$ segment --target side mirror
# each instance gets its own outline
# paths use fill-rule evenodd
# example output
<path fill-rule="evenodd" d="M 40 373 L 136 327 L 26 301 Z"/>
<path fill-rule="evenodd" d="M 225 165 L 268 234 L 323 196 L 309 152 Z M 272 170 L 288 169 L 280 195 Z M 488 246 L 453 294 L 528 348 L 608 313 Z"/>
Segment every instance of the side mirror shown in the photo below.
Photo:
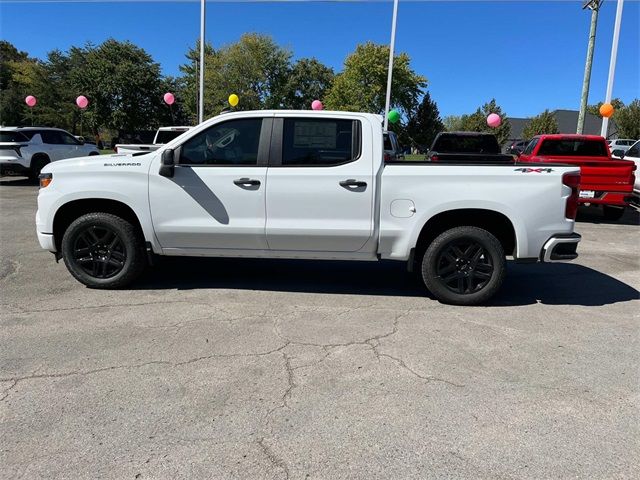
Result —
<path fill-rule="evenodd" d="M 616 149 L 611 152 L 612 156 L 615 156 L 620 158 L 624 158 L 625 154 L 624 150 L 620 149 Z"/>
<path fill-rule="evenodd" d="M 161 165 L 159 171 L 159 175 L 171 178 L 174 176 L 175 170 L 175 154 L 173 149 L 167 149 L 162 152 L 161 159 Z"/>

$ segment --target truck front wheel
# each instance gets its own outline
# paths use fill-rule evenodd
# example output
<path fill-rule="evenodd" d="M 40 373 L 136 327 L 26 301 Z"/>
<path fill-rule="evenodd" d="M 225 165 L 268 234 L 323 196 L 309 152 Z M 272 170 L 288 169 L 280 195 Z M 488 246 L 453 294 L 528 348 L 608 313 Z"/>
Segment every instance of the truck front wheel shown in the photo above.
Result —
<path fill-rule="evenodd" d="M 100 212 L 84 214 L 71 223 L 64 233 L 62 241 L 62 256 L 69 271 L 78 281 L 91 288 L 111 289 L 124 287 L 134 281 L 143 271 L 146 265 L 146 258 L 143 238 L 134 225 L 122 218 L 112 214 Z"/>
<path fill-rule="evenodd" d="M 422 279 L 429 290 L 440 302 L 457 305 L 475 305 L 483 303 L 490 299 L 499 289 L 506 273 L 506 261 L 504 251 L 501 244 L 495 236 L 480 227 L 464 226 L 450 229 L 441 234 L 429 245 L 424 254 L 421 267 Z"/>

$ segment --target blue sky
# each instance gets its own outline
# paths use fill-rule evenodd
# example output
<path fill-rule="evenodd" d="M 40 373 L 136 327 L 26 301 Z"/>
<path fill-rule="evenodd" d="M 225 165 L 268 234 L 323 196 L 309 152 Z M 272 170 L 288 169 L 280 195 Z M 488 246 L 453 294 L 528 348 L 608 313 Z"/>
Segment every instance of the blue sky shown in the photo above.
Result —
<path fill-rule="evenodd" d="M 584 69 L 590 14 L 582 10 L 580 1 L 417 2 L 400 0 L 396 49 L 410 54 L 413 69 L 429 78 L 429 90 L 444 115 L 468 113 L 494 96 L 509 116 L 531 116 L 547 108 L 578 109 Z M 160 63 L 165 74 L 176 75 L 185 53 L 199 35 L 199 2 L 44 2 L 0 0 L 0 37 L 36 57 L 42 58 L 53 48 L 63 49 L 88 42 L 99 43 L 110 37 L 120 40 L 129 40 L 145 49 Z M 392 2 L 226 2 L 208 2 L 207 19 L 207 40 L 216 47 L 237 40 L 243 32 L 258 32 L 271 35 L 278 43 L 291 49 L 295 57 L 314 56 L 339 71 L 346 56 L 358 43 L 370 40 L 379 43 L 389 42 Z M 614 95 L 627 102 L 640 95 L 640 1 L 626 0 L 620 38 Z M 589 102 L 594 103 L 604 100 L 616 5 L 614 1 L 605 1 L 600 13 Z"/>

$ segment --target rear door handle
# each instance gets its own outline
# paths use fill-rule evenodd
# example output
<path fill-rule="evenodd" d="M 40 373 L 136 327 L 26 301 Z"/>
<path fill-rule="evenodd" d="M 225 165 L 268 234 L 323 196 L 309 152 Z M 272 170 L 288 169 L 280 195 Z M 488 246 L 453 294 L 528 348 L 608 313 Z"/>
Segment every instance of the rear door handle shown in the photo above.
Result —
<path fill-rule="evenodd" d="M 262 183 L 258 180 L 246 178 L 241 178 L 233 181 L 234 184 L 240 186 L 258 186 Z"/>
<path fill-rule="evenodd" d="M 340 183 L 338 184 L 343 187 L 349 188 L 350 187 L 366 187 L 367 183 L 363 181 L 359 181 L 354 179 L 349 179 L 338 182 Z"/>

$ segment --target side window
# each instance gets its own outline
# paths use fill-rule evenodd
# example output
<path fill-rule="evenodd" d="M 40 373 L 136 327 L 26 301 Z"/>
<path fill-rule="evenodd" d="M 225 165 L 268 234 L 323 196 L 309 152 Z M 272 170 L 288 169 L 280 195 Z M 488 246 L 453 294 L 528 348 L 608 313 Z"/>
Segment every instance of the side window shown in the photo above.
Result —
<path fill-rule="evenodd" d="M 257 165 L 259 143 L 262 124 L 262 117 L 253 119 L 244 119 L 232 120 L 217 124 L 200 133 L 183 143 L 181 147 L 179 163 L 193 165 Z"/>
<path fill-rule="evenodd" d="M 40 132 L 43 142 L 47 144 L 62 144 L 63 142 L 61 137 L 57 131 L 48 130 L 44 130 Z"/>
<path fill-rule="evenodd" d="M 80 143 L 77 139 L 68 133 L 66 132 L 57 132 L 61 141 L 60 143 L 68 145 L 79 145 Z"/>
<path fill-rule="evenodd" d="M 286 118 L 284 122 L 282 159 L 282 166 L 333 166 L 350 162 L 356 158 L 360 140 L 354 134 L 356 122 L 351 120 L 319 119 L 300 119 Z"/>
<path fill-rule="evenodd" d="M 640 142 L 638 142 L 633 146 L 626 152 L 625 157 L 640 157 Z"/>
<path fill-rule="evenodd" d="M 539 141 L 539 138 L 535 137 L 537 138 L 533 138 L 527 145 L 523 152 L 525 154 L 531 154 Z"/>

